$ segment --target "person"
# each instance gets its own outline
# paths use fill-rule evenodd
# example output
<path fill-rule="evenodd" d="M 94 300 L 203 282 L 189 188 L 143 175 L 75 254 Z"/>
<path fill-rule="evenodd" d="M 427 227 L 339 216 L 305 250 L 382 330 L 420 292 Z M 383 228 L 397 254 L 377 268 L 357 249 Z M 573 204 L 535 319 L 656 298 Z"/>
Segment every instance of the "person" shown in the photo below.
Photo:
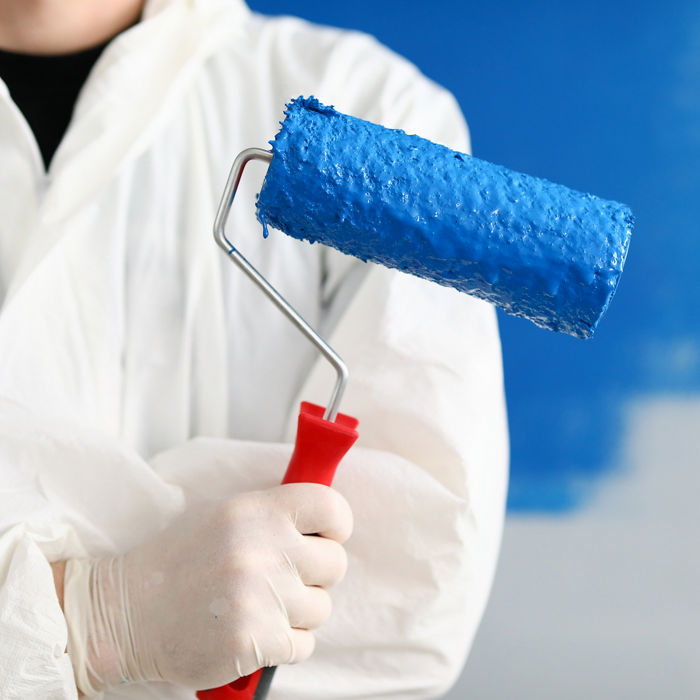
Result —
<path fill-rule="evenodd" d="M 218 686 L 263 665 L 280 664 L 270 698 L 429 698 L 447 689 L 461 669 L 488 597 L 502 532 L 508 452 L 498 330 L 492 308 L 468 296 L 274 233 L 264 241 L 252 210 L 265 168 L 249 165 L 231 216 L 229 233 L 242 250 L 346 360 L 351 378 L 341 410 L 360 419 L 360 438 L 340 466 L 334 489 L 310 484 L 278 486 L 290 453 L 299 399 L 325 403 L 333 382 L 323 359 L 219 252 L 210 235 L 218 199 L 235 154 L 272 139 L 289 98 L 312 94 L 341 111 L 469 151 L 467 129 L 453 97 L 368 35 L 252 13 L 242 0 L 36 0 L 0 0 L 0 200 L 0 470 L 0 696 L 4 698 L 71 698 L 103 692 L 105 698 L 192 698 L 193 689 Z"/>

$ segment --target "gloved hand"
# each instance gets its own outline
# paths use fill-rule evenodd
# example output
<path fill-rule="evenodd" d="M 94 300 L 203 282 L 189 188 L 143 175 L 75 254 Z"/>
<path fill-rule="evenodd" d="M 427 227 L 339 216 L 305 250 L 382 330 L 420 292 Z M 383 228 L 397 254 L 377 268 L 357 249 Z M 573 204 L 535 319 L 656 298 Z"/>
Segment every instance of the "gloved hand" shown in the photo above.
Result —
<path fill-rule="evenodd" d="M 202 512 L 189 512 L 148 543 L 122 556 L 91 560 L 69 560 L 66 567 L 64 608 L 69 630 L 69 648 L 78 687 L 86 696 L 126 681 L 162 680 L 201 689 L 221 686 L 260 667 L 302 661 L 312 654 L 315 641 L 311 630 L 323 623 L 330 614 L 331 600 L 325 589 L 342 579 L 348 562 L 342 543 L 351 535 L 352 515 L 346 500 L 331 488 L 313 484 L 290 484 L 263 491 L 247 493 L 217 504 Z"/>

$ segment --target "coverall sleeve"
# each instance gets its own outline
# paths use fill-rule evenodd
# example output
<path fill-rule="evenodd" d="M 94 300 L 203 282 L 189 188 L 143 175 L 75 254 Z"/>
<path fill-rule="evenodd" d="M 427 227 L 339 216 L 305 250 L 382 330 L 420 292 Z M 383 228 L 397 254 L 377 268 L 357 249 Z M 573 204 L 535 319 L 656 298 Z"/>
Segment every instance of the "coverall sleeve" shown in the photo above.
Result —
<path fill-rule="evenodd" d="M 492 583 L 502 532 L 507 481 L 508 444 L 498 335 L 494 311 L 482 302 L 392 271 L 372 269 L 329 340 L 349 367 L 350 379 L 341 410 L 360 419 L 360 439 L 342 463 L 334 484 L 348 499 L 355 513 L 356 531 L 347 545 L 350 563 L 347 577 L 334 593 L 334 616 L 318 637 L 336 647 L 337 656 L 324 659 L 342 675 L 342 660 L 352 658 L 359 697 L 372 697 L 379 687 L 386 698 L 433 697 L 449 688 L 463 666 L 482 615 Z M 324 403 L 333 379 L 321 361 L 299 396 Z M 298 669 L 284 668 L 280 679 L 297 676 Z M 401 669 L 377 679 L 376 668 Z M 353 658 L 352 648 L 368 650 Z"/>
<path fill-rule="evenodd" d="M 349 544 L 350 572 L 337 593 L 334 618 L 318 637 L 346 648 L 366 649 L 353 660 L 359 696 L 432 697 L 446 690 L 461 670 L 483 612 L 493 578 L 503 527 L 509 455 L 500 341 L 494 309 L 480 300 L 399 272 L 368 265 L 328 249 L 325 294 L 325 333 L 349 367 L 350 379 L 341 410 L 360 419 L 360 439 L 339 470 L 335 484 L 348 498 L 356 515 L 356 531 Z M 328 88 L 340 110 L 437 141 L 461 151 L 469 151 L 469 132 L 452 95 L 422 76 L 416 68 L 364 35 L 350 34 L 332 54 L 329 72 L 338 88 Z M 333 376 L 320 359 L 299 397 L 325 403 Z M 401 671 L 377 681 L 376 668 L 393 668 Z M 284 668 L 280 675 L 293 686 L 297 669 Z"/>
<path fill-rule="evenodd" d="M 70 658 L 66 652 L 67 628 L 55 591 L 50 562 L 70 558 L 126 550 L 162 529 L 182 508 L 182 490 L 159 479 L 143 459 L 121 443 L 72 424 L 47 419 L 6 399 L 0 399 L 0 556 L 0 697 L 4 700 L 70 700 L 77 697 Z M 119 473 L 119 480 L 109 477 Z"/>

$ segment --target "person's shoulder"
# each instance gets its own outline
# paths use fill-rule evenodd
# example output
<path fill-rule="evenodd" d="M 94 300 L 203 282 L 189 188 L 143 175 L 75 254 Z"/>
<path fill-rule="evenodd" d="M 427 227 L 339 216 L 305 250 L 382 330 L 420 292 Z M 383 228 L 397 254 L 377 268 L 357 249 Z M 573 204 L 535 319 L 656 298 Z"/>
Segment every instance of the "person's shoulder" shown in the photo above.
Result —
<path fill-rule="evenodd" d="M 349 75 L 358 74 L 365 70 L 375 70 L 392 66 L 399 70 L 407 70 L 417 73 L 417 69 L 404 59 L 384 46 L 372 36 L 363 32 L 314 23 L 299 17 L 291 16 L 269 16 L 252 12 L 250 19 L 249 38 L 254 45 L 278 60 L 279 67 L 286 71 L 298 71 L 304 74 L 313 73 L 320 77 L 326 74 L 336 78 L 342 73 Z"/>
<path fill-rule="evenodd" d="M 322 50 L 331 51 L 342 45 L 371 50 L 376 47 L 381 51 L 385 48 L 371 35 L 357 30 L 344 29 L 328 25 L 315 23 L 300 17 L 288 15 L 266 15 L 251 11 L 249 18 L 249 27 L 258 40 L 272 40 L 281 43 L 289 48 Z"/>
<path fill-rule="evenodd" d="M 308 85 L 322 102 L 333 105 L 340 111 L 393 128 L 400 128 L 463 151 L 469 150 L 469 137 L 460 109 L 451 93 L 423 74 L 417 66 L 367 33 L 317 24 L 293 16 L 268 16 L 251 12 L 250 23 L 250 39 L 255 51 L 262 51 L 261 60 L 268 61 L 276 69 L 278 82 Z"/>

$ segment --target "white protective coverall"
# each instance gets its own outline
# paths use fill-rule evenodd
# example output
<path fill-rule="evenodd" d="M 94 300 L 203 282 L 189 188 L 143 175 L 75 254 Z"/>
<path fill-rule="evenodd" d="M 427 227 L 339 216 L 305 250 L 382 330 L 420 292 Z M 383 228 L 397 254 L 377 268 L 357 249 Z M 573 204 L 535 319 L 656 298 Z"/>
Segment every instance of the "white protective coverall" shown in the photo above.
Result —
<path fill-rule="evenodd" d="M 152 537 L 190 504 L 279 483 L 291 450 L 299 399 L 327 402 L 334 378 L 326 363 L 217 248 L 210 233 L 218 200 L 234 155 L 247 146 L 263 146 L 275 135 L 286 101 L 310 93 L 344 112 L 424 136 L 463 151 L 469 149 L 466 129 L 453 97 L 366 35 L 314 26 L 294 18 L 268 18 L 251 13 L 241 0 L 150 0 L 140 22 L 111 43 L 97 63 L 79 97 L 72 121 L 47 175 L 31 130 L 0 81 L 0 254 L 3 303 L 0 318 L 0 694 L 3 700 L 76 698 L 64 619 L 56 597 L 48 561 L 126 551 Z M 488 596 L 502 531 L 508 453 L 499 339 L 493 309 L 465 295 L 274 233 L 264 241 L 253 211 L 265 168 L 255 164 L 245 176 L 228 231 L 244 252 L 330 341 L 350 367 L 350 384 L 341 410 L 359 417 L 361 437 L 339 469 L 336 484 L 355 510 L 355 533 L 347 545 L 350 571 L 334 592 L 334 614 L 318 632 L 316 653 L 308 662 L 278 670 L 270 698 L 419 698 L 436 696 L 455 679 L 464 661 Z M 136 684 L 105 693 L 106 698 L 193 698 L 192 691 L 161 684 Z"/>

